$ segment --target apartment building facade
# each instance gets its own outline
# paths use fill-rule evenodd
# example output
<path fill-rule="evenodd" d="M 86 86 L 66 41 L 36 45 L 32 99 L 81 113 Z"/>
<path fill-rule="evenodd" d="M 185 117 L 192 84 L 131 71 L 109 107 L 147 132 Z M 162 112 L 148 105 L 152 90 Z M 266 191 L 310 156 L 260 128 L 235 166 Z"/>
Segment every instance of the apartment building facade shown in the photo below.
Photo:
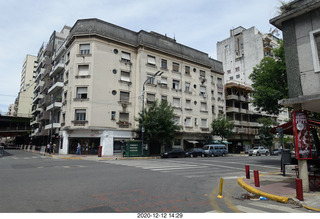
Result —
<path fill-rule="evenodd" d="M 46 104 L 46 108 L 42 107 L 43 111 L 36 111 L 35 114 L 47 113 L 46 123 L 37 123 L 43 130 L 38 129 L 34 134 L 46 131 L 47 140 L 52 139 L 57 145 L 61 154 L 75 153 L 77 144 L 80 143 L 82 147 L 82 154 L 97 154 L 98 145 L 102 145 L 102 156 L 120 153 L 125 140 L 133 139 L 137 137 L 134 131 L 137 127 L 135 119 L 142 110 L 142 91 L 144 90 L 145 106 L 156 100 L 166 100 L 173 106 L 177 122 L 182 128 L 174 144 L 185 148 L 193 146 L 197 142 L 211 140 L 210 125 L 213 119 L 220 113 L 225 113 L 224 82 L 222 63 L 210 58 L 207 54 L 180 44 L 173 39 L 157 33 L 142 31 L 136 32 L 96 19 L 85 19 L 77 21 L 71 29 L 66 39 L 52 54 L 51 61 L 52 65 L 47 71 L 48 76 L 53 84 L 44 91 L 45 78 L 38 75 L 36 79 L 40 88 L 36 87 L 34 91 L 39 91 L 34 100 L 35 105 L 40 104 L 38 95 L 49 96 L 51 101 Z M 154 77 L 154 74 L 159 71 L 163 72 L 160 76 Z M 42 69 L 38 67 L 38 73 Z"/>
<path fill-rule="evenodd" d="M 20 89 L 14 105 L 14 111 L 13 115 L 15 116 L 22 117 L 26 117 L 31 118 L 32 105 L 33 97 L 33 92 L 35 84 L 34 81 L 36 73 L 37 63 L 37 57 L 32 55 L 27 55 L 23 62 L 21 73 Z"/>
<path fill-rule="evenodd" d="M 222 41 L 217 43 L 217 54 L 218 60 L 223 62 L 225 73 L 224 78 L 226 82 L 226 108 L 227 116 L 235 123 L 234 136 L 228 140 L 233 144 L 228 146 L 234 152 L 246 151 L 255 145 L 260 145 L 259 130 L 260 125 L 257 121 L 258 118 L 265 117 L 270 117 L 279 124 L 285 123 L 289 118 L 289 114 L 287 110 L 285 110 L 277 116 L 269 115 L 264 112 L 258 112 L 250 102 L 250 93 L 253 91 L 251 86 L 252 82 L 249 77 L 252 72 L 254 67 L 259 64 L 264 57 L 274 57 L 273 49 L 279 47 L 278 38 L 271 34 L 264 34 L 262 33 L 254 27 L 247 29 L 240 27 L 230 30 L 230 37 Z"/>
<path fill-rule="evenodd" d="M 60 114 L 60 108 L 62 105 L 61 94 L 59 94 L 56 77 L 53 77 L 57 74 L 56 70 L 56 50 L 62 45 L 69 33 L 70 27 L 66 26 L 59 32 L 54 31 L 50 37 L 48 43 L 43 43 L 39 50 L 37 57 L 38 66 L 37 66 L 33 93 L 34 95 L 32 105 L 32 118 L 31 122 L 32 132 L 30 136 L 33 144 L 41 145 L 45 145 L 54 140 L 57 144 L 61 140 L 58 138 L 54 139 L 53 137 L 57 136 L 58 137 L 60 125 L 56 126 L 55 125 L 61 122 L 56 122 Z M 62 94 L 62 86 L 60 86 L 60 91 Z"/>

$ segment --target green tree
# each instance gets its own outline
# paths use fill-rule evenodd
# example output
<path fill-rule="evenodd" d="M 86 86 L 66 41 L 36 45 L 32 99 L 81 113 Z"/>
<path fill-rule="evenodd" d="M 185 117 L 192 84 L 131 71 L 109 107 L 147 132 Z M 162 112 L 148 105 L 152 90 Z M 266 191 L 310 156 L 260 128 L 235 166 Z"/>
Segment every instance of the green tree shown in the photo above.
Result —
<path fill-rule="evenodd" d="M 227 117 L 226 117 L 223 115 L 219 115 L 218 118 L 214 119 L 212 123 L 211 124 L 212 129 L 211 134 L 214 135 L 219 136 L 222 138 L 222 142 L 225 138 L 226 139 L 232 135 L 233 133 L 232 131 L 234 127 L 234 123 Z"/>
<path fill-rule="evenodd" d="M 156 154 L 160 153 L 162 146 L 168 145 L 172 145 L 174 138 L 176 134 L 181 128 L 180 126 L 176 124 L 175 117 L 176 116 L 173 111 L 173 107 L 166 102 L 168 101 L 160 101 L 162 102 L 155 101 L 145 109 L 144 115 L 140 111 L 139 117 L 135 120 L 139 122 L 138 128 L 136 131 L 140 136 L 143 124 L 145 129 L 144 136 L 144 141 L 149 144 L 151 154 Z"/>
<path fill-rule="evenodd" d="M 276 124 L 272 119 L 273 118 L 267 117 L 262 117 L 262 118 L 257 119 L 258 123 L 262 124 L 262 128 L 261 126 L 259 135 L 260 139 L 262 145 L 267 147 L 269 148 L 272 146 L 274 137 L 274 133 L 273 135 L 270 131 L 273 125 L 277 125 Z"/>
<path fill-rule="evenodd" d="M 273 50 L 274 54 L 276 58 L 266 57 L 261 60 L 260 64 L 253 69 L 253 73 L 249 77 L 252 81 L 252 86 L 253 90 L 252 94 L 252 101 L 253 105 L 258 111 L 262 111 L 266 112 L 270 114 L 278 115 L 281 110 L 284 107 L 280 105 L 279 106 L 278 101 L 282 99 L 288 98 L 288 89 L 286 69 L 284 51 L 283 43 L 282 40 L 279 40 L 280 47 Z"/>

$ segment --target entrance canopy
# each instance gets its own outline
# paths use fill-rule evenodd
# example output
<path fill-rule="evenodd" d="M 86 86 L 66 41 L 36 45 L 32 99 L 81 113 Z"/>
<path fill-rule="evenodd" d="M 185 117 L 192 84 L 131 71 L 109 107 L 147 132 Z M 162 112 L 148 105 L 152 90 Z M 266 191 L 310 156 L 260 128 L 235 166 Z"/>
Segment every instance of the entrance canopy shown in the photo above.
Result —
<path fill-rule="evenodd" d="M 283 132 L 284 134 L 293 135 L 293 131 L 292 122 L 291 120 L 290 122 L 283 124 L 279 126 L 275 127 L 270 130 L 271 133 L 276 134 L 277 132 L 277 128 L 281 127 L 283 128 Z M 309 121 L 310 128 L 315 127 L 320 127 L 320 122 L 318 121 L 309 120 L 308 123 Z"/>

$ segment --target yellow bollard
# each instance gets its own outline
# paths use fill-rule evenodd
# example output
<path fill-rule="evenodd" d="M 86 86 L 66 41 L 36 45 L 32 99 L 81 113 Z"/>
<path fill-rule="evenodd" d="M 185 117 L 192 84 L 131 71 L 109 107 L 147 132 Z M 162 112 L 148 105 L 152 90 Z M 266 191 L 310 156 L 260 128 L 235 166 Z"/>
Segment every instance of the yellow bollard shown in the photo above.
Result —
<path fill-rule="evenodd" d="M 224 179 L 222 178 L 221 177 L 220 182 L 219 195 L 217 197 L 219 198 L 223 198 L 222 194 L 223 182 Z"/>

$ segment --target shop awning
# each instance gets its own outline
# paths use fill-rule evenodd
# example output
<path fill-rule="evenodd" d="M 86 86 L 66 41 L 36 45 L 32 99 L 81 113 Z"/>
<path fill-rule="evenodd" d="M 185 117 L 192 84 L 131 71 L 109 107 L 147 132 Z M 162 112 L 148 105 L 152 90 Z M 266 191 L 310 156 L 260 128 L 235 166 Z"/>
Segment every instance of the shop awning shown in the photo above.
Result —
<path fill-rule="evenodd" d="M 279 126 L 275 127 L 270 130 L 271 133 L 276 134 L 277 132 L 277 128 L 282 127 L 283 129 L 283 133 L 289 135 L 293 135 L 293 131 L 292 122 L 291 120 L 290 122 L 283 124 Z M 320 122 L 318 121 L 309 120 L 309 125 L 312 127 L 320 127 Z"/>

